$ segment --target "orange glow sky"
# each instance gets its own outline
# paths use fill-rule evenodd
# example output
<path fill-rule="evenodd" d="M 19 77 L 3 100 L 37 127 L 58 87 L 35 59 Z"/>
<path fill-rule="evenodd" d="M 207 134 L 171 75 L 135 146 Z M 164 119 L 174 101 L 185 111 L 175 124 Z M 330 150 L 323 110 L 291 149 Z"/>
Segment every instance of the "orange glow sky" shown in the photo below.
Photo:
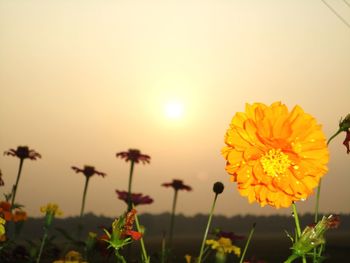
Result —
<path fill-rule="evenodd" d="M 133 189 L 153 197 L 155 201 L 152 205 L 140 207 L 140 212 L 160 213 L 170 210 L 173 192 L 159 185 L 176 177 L 195 188 L 191 193 L 183 192 L 179 194 L 177 211 L 189 215 L 208 212 L 212 201 L 212 184 L 219 180 L 225 184 L 226 190 L 217 202 L 216 214 L 230 215 L 251 213 L 255 214 L 290 213 L 289 209 L 260 208 L 257 204 L 249 205 L 247 199 L 240 196 L 224 169 L 224 161 L 220 154 L 225 133 L 234 112 L 243 111 L 245 103 L 262 102 L 268 104 L 281 99 L 290 109 L 297 103 L 320 122 L 327 137 L 336 131 L 339 119 L 349 113 L 350 81 L 350 30 L 320 1 L 278 1 L 180 0 L 122 1 L 116 0 L 90 1 L 26 1 L 0 0 L 0 152 L 25 144 L 44 155 L 40 161 L 25 161 L 16 201 L 24 205 L 30 216 L 39 216 L 39 207 L 51 201 L 58 203 L 67 216 L 79 214 L 84 181 L 84 177 L 71 171 L 70 166 L 94 165 L 97 170 L 107 173 L 107 178 L 95 177 L 91 179 L 87 199 L 86 212 L 115 216 L 121 213 L 126 206 L 116 198 L 115 189 L 127 190 L 129 164 L 115 157 L 115 153 L 135 147 L 152 157 L 150 165 L 136 165 Z M 331 157 L 329 171 L 323 182 L 320 211 L 350 212 L 350 157 L 342 143 L 345 133 L 334 140 L 330 147 Z M 0 155 L 0 165 L 6 185 L 0 189 L 0 194 L 9 192 L 16 178 L 18 159 Z M 183 117 L 176 119 L 168 118 L 164 112 L 165 102 L 174 100 L 183 103 Z M 341 14 L 350 21 L 350 9 L 340 1 L 333 4 Z M 313 212 L 314 201 L 313 197 L 298 205 L 301 212 Z"/>

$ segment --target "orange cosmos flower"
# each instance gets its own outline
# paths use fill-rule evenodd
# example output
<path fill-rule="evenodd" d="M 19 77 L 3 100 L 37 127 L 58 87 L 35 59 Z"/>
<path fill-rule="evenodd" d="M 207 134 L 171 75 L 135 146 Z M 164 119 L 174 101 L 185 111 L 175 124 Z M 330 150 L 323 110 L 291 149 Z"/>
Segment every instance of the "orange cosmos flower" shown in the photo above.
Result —
<path fill-rule="evenodd" d="M 318 184 L 320 179 L 327 171 L 327 164 L 329 160 L 329 154 L 324 133 L 322 132 L 321 127 L 312 116 L 304 112 L 299 106 L 295 106 L 290 112 L 282 102 L 276 102 L 269 106 L 261 103 L 247 104 L 245 113 L 236 113 L 232 120 L 229 128 L 226 133 L 225 140 L 226 146 L 221 150 L 226 162 L 226 170 L 231 176 L 232 181 L 237 182 L 239 191 L 242 196 L 247 196 L 250 203 L 256 201 L 262 206 L 268 204 L 277 208 L 290 206 L 292 202 L 307 198 Z"/>

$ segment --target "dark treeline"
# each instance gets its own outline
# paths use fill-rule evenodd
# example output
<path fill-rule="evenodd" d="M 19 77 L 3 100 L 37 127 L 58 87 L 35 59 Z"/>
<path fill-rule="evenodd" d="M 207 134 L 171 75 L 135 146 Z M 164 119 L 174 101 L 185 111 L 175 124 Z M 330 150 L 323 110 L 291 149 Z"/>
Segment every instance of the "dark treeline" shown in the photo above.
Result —
<path fill-rule="evenodd" d="M 292 233 L 294 229 L 294 220 L 292 216 L 284 216 L 276 215 L 266 216 L 244 215 L 238 215 L 233 217 L 217 216 L 213 216 L 212 229 L 218 227 L 224 231 L 233 232 L 238 235 L 247 235 L 254 222 L 257 224 L 255 234 L 280 234 L 284 235 L 284 230 Z M 82 221 L 77 217 L 55 218 L 51 233 L 59 238 L 64 236 L 55 229 L 59 228 L 63 229 L 69 234 L 73 236 L 76 232 L 80 222 L 83 222 L 83 236 L 87 236 L 88 232 L 94 232 L 101 235 L 103 232 L 102 228 L 109 228 L 113 222 L 114 218 L 99 216 L 89 213 L 84 216 Z M 208 219 L 208 215 L 198 214 L 194 216 L 176 215 L 174 232 L 175 236 L 202 236 Z M 144 226 L 146 230 L 145 235 L 149 237 L 157 237 L 161 236 L 168 231 L 170 216 L 169 212 L 155 215 L 146 213 L 139 216 L 140 224 Z M 24 224 L 21 233 L 21 238 L 27 239 L 40 238 L 43 232 L 42 227 L 44 222 L 42 218 L 29 218 Z M 350 214 L 340 214 L 341 222 L 339 229 L 329 230 L 334 234 L 350 235 Z M 299 216 L 302 228 L 313 223 L 313 214 L 306 214 Z"/>

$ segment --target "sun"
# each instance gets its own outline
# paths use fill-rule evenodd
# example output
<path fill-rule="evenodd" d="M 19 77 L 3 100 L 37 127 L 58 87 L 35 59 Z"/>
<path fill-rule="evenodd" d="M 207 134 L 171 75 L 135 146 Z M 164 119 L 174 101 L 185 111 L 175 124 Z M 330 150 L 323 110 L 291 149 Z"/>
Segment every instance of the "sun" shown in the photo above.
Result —
<path fill-rule="evenodd" d="M 180 119 L 183 117 L 184 111 L 184 106 L 182 102 L 178 101 L 168 101 L 165 105 L 164 109 L 165 115 L 167 118 L 172 119 Z"/>

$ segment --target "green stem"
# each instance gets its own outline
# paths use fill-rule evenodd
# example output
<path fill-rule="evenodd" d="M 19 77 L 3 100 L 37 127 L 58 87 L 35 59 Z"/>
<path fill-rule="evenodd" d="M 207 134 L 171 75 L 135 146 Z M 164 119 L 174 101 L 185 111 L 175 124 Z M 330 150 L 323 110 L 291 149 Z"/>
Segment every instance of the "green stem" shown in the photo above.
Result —
<path fill-rule="evenodd" d="M 169 239 L 169 249 L 173 248 L 172 247 L 173 237 L 173 233 L 175 217 L 175 211 L 176 207 L 177 199 L 178 190 L 175 189 L 173 201 L 172 208 L 172 210 L 170 222 Z"/>
<path fill-rule="evenodd" d="M 295 240 L 296 243 L 299 238 L 300 238 L 301 234 L 301 230 L 300 226 L 299 219 L 295 203 L 293 202 L 292 204 L 293 216 L 295 220 L 295 224 L 297 233 L 297 240 Z M 305 263 L 307 262 L 305 256 L 302 256 L 302 262 Z"/>
<path fill-rule="evenodd" d="M 11 207 L 11 211 L 13 208 L 14 203 L 15 205 L 15 199 L 18 186 L 21 174 L 23 164 L 24 160 L 24 159 L 21 158 L 20 160 L 18 172 L 16 180 L 16 182 L 13 186 L 12 192 Z"/>
<path fill-rule="evenodd" d="M 292 262 L 300 256 L 293 254 L 285 261 L 283 262 L 286 263 L 291 263 Z"/>
<path fill-rule="evenodd" d="M 44 229 L 44 233 L 40 248 L 39 253 L 37 258 L 36 263 L 39 263 L 40 261 L 44 246 L 46 242 L 46 240 L 48 236 L 47 232 L 47 228 L 45 226 Z"/>
<path fill-rule="evenodd" d="M 150 261 L 149 257 L 148 257 L 144 242 L 143 237 L 143 236 L 142 234 L 140 241 L 141 245 L 142 253 L 144 260 L 145 263 L 149 263 Z M 135 214 L 135 222 L 137 230 L 137 231 L 141 233 L 139 222 L 137 214 Z M 133 206 L 134 208 L 134 205 Z"/>
<path fill-rule="evenodd" d="M 118 249 L 117 251 L 116 249 L 115 254 L 117 258 L 117 262 L 127 263 L 125 259 L 122 255 L 119 254 Z"/>
<path fill-rule="evenodd" d="M 319 209 L 319 204 L 320 200 L 321 186 L 322 179 L 320 179 L 319 182 L 317 189 L 316 197 L 315 210 L 314 222 L 316 225 L 318 221 Z M 340 129 L 338 131 L 329 138 L 327 142 L 327 146 L 329 146 L 330 142 L 339 134 L 344 130 Z M 313 251 L 313 262 L 316 262 L 316 249 L 317 251 L 316 247 Z M 322 247 L 319 252 L 320 253 L 322 253 Z"/>
<path fill-rule="evenodd" d="M 206 228 L 203 239 L 201 246 L 200 252 L 199 254 L 197 263 L 201 263 L 202 258 L 205 244 L 207 237 L 211 222 L 215 206 L 218 194 L 215 194 L 214 200 L 213 202 L 209 216 L 209 217 Z"/>
<path fill-rule="evenodd" d="M 131 193 L 132 193 L 131 191 L 132 181 L 134 166 L 134 161 L 131 161 L 129 177 L 128 186 L 128 211 L 130 211 L 132 207 L 132 202 Z"/>
<path fill-rule="evenodd" d="M 256 223 L 254 223 L 251 229 L 246 243 L 242 254 L 240 259 L 240 263 L 242 263 L 244 260 L 245 255 L 248 247 L 250 243 L 252 236 L 255 230 Z"/>
<path fill-rule="evenodd" d="M 344 130 L 340 129 L 336 132 L 336 133 L 329 138 L 327 142 L 327 147 L 331 141 Z"/>
<path fill-rule="evenodd" d="M 88 176 L 86 176 L 86 178 L 83 194 L 82 203 L 81 207 L 80 218 L 82 218 L 84 213 L 85 202 L 87 193 L 88 185 L 90 177 Z"/>

